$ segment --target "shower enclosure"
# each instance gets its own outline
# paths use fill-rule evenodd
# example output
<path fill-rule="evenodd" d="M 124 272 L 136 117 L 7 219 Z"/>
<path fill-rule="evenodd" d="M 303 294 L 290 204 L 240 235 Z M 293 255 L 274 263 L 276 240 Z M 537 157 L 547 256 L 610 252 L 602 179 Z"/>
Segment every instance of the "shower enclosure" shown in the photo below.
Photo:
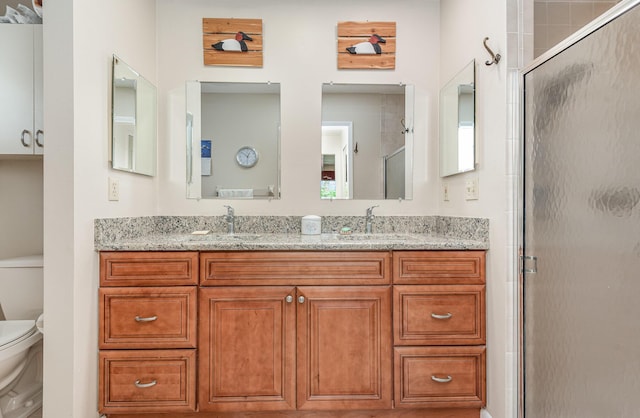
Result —
<path fill-rule="evenodd" d="M 589 25 L 580 33 L 539 60 L 523 73 L 524 133 L 523 164 L 522 309 L 523 414 L 527 418 L 640 417 L 640 25 L 640 1 L 623 1 L 600 20 Z"/>

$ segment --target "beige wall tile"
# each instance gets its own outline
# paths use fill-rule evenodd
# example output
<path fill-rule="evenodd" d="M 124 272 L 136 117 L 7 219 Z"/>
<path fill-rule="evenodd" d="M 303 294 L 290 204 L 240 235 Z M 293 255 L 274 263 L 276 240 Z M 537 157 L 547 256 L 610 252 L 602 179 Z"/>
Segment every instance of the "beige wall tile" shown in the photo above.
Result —
<path fill-rule="evenodd" d="M 583 26 L 590 22 L 594 18 L 593 9 L 593 3 L 589 2 L 585 3 L 579 3 L 575 2 L 571 4 L 570 11 L 570 24 L 573 26 Z"/>
<path fill-rule="evenodd" d="M 547 23 L 551 25 L 556 25 L 569 24 L 570 20 L 570 10 L 571 2 L 564 2 L 552 3 L 548 3 L 547 8 L 548 15 L 548 19 Z"/>

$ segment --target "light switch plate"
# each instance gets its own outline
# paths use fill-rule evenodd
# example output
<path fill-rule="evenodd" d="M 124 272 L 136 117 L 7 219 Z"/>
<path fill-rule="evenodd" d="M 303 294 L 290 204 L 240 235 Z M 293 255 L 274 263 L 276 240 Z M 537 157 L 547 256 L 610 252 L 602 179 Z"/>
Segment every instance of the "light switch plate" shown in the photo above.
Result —
<path fill-rule="evenodd" d="M 108 180 L 108 200 L 111 201 L 118 201 L 119 199 L 119 181 L 120 180 L 109 177 Z"/>
<path fill-rule="evenodd" d="M 449 202 L 449 187 L 448 183 L 443 183 L 442 186 L 442 191 L 443 201 L 447 202 L 448 200 Z"/>
<path fill-rule="evenodd" d="M 474 178 L 466 180 L 465 185 L 465 199 L 468 200 L 478 200 L 479 198 L 479 186 L 478 179 L 479 178 L 475 177 Z"/>

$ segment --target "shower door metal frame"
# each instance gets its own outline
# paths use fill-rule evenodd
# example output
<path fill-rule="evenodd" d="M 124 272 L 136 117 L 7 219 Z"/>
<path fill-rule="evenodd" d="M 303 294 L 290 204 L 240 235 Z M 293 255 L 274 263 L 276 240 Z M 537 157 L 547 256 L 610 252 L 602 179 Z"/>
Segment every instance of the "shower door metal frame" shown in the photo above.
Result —
<path fill-rule="evenodd" d="M 524 274 L 534 274 L 535 272 L 527 268 L 530 260 L 535 259 L 535 254 L 523 254 L 524 242 L 524 192 L 525 188 L 524 181 L 525 176 L 524 169 L 525 156 L 524 151 L 525 130 L 524 117 L 524 79 L 525 75 L 611 22 L 636 7 L 640 5 L 640 0 L 622 0 L 622 1 L 569 37 L 534 60 L 528 65 L 519 71 L 518 83 L 519 93 L 519 140 L 517 144 L 518 189 L 516 199 L 516 226 L 518 244 L 515 256 L 516 264 L 515 268 L 518 279 L 516 306 L 515 312 L 518 324 L 518 391 L 517 406 L 519 418 L 525 418 L 525 393 L 524 380 L 525 376 L 524 351 Z"/>

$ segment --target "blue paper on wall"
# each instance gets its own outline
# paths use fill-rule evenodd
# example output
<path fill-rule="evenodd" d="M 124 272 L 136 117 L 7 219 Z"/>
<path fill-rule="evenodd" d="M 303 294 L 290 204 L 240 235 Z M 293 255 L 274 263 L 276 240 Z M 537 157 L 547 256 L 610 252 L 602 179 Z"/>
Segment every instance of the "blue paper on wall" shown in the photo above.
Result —
<path fill-rule="evenodd" d="M 212 162 L 211 158 L 212 142 L 211 140 L 201 140 L 201 175 L 206 176 L 210 176 L 212 173 Z"/>

